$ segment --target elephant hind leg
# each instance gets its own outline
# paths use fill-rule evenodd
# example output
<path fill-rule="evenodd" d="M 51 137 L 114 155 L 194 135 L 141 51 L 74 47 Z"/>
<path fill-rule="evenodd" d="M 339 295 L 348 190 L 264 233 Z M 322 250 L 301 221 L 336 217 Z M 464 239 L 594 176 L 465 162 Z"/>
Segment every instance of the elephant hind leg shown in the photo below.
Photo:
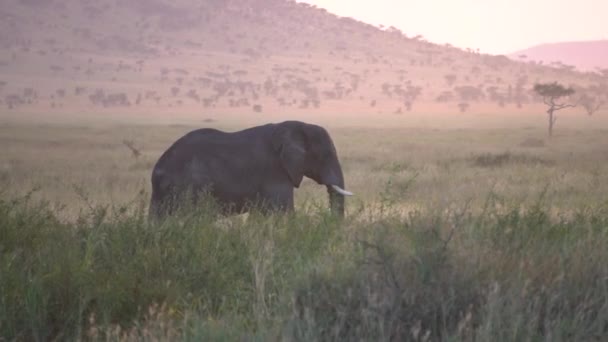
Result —
<path fill-rule="evenodd" d="M 153 220 L 157 221 L 165 218 L 174 214 L 176 210 L 176 201 L 173 195 L 172 191 L 162 191 L 158 189 L 153 189 L 151 199 L 149 210 L 149 217 Z"/>
<path fill-rule="evenodd" d="M 153 192 L 149 208 L 148 217 L 149 215 L 150 220 L 154 221 L 158 221 L 164 217 L 168 216 L 167 206 L 164 200 L 157 193 L 153 191 Z"/>
<path fill-rule="evenodd" d="M 171 178 L 160 168 L 156 168 L 153 173 L 152 180 L 152 193 L 149 211 L 149 217 L 158 221 L 174 214 L 177 208 L 176 207 L 177 202 L 175 196 L 178 189 Z"/>

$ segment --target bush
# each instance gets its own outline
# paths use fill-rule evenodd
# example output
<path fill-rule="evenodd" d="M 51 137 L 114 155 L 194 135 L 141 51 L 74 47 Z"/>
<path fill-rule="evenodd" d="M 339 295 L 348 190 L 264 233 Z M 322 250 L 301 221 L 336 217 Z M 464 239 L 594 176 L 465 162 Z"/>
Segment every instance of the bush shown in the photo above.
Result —
<path fill-rule="evenodd" d="M 293 340 L 433 341 L 438 340 L 502 341 L 511 340 L 594 340 L 607 334 L 608 294 L 605 277 L 608 271 L 604 263 L 608 258 L 607 245 L 608 212 L 606 208 L 582 211 L 569 218 L 552 219 L 545 208 L 539 203 L 526 210 L 515 208 L 504 210 L 493 209 L 476 217 L 465 211 L 457 215 L 433 216 L 414 214 L 404 221 L 373 225 L 364 233 L 371 242 L 359 240 L 357 258 L 351 261 L 339 259 L 319 267 L 296 290 L 293 313 L 287 322 L 285 332 Z"/>
<path fill-rule="evenodd" d="M 211 223 L 209 216 L 193 216 L 182 222 L 175 221 L 156 226 L 149 225 L 141 211 L 130 214 L 111 211 L 107 208 L 96 208 L 73 224 L 60 223 L 46 206 L 34 206 L 17 201 L 1 203 L 0 216 L 2 256 L 0 266 L 2 295 L 0 317 L 0 335 L 11 338 L 22 337 L 43 340 L 55 338 L 70 339 L 78 335 L 91 316 L 96 317 L 98 323 L 128 325 L 143 314 L 155 303 L 164 303 L 179 312 L 186 308 L 212 313 L 225 311 L 240 312 L 246 310 L 243 306 L 253 294 L 250 288 L 252 276 L 244 250 L 246 246 L 238 231 L 233 229 L 217 229 Z"/>
<path fill-rule="evenodd" d="M 517 154 L 509 152 L 505 152 L 501 153 L 486 153 L 473 156 L 471 159 L 473 165 L 479 167 L 502 167 L 511 164 L 518 164 L 536 166 L 534 165 L 551 166 L 555 164 L 555 162 L 551 160 L 547 160 L 536 156 L 524 154 Z"/>
<path fill-rule="evenodd" d="M 296 292 L 294 313 L 288 323 L 287 333 L 295 340 L 331 340 L 350 341 L 354 340 L 377 341 L 436 340 L 456 334 L 460 325 L 478 311 L 484 282 L 475 280 L 474 267 L 464 267 L 470 262 L 452 252 L 447 246 L 448 240 L 441 238 L 433 225 L 439 222 L 425 222 L 417 217 L 410 221 L 370 227 L 369 237 L 373 242 L 362 240 L 358 241 L 359 256 L 351 262 L 340 261 L 319 272 L 313 272 Z M 343 268 L 345 263 L 350 265 L 346 272 Z"/>
<path fill-rule="evenodd" d="M 371 217 L 362 210 L 341 221 L 314 206 L 302 208 L 300 213 L 283 216 L 258 216 L 218 218 L 209 205 L 159 224 L 148 223 L 143 204 L 124 207 L 93 207 L 72 222 L 63 222 L 45 203 L 34 203 L 27 197 L 14 200 L 0 200 L 0 336 L 9 340 L 89 339 L 160 340 L 371 340 L 375 341 L 402 340 L 596 340 L 608 334 L 608 205 L 580 209 L 558 216 L 540 202 L 528 207 L 506 206 L 491 195 L 484 210 L 435 211 L 430 208 L 404 216 L 392 211 Z"/>

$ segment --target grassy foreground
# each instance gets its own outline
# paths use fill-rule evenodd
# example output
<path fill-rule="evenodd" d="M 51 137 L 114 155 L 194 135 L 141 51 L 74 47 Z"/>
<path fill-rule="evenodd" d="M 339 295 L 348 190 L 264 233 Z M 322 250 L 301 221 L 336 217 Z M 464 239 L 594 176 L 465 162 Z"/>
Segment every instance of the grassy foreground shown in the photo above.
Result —
<path fill-rule="evenodd" d="M 327 214 L 326 191 L 309 180 L 296 192 L 296 215 L 285 217 L 240 216 L 218 219 L 210 202 L 193 212 L 158 226 L 147 223 L 150 172 L 157 158 L 176 137 L 204 125 L 232 131 L 268 121 L 266 117 L 250 118 L 251 122 L 231 122 L 222 118 L 186 121 L 181 124 L 148 124 L 141 122 L 42 122 L 0 121 L 0 340 L 66 340 L 323 341 L 604 341 L 608 335 L 608 146 L 606 118 L 561 117 L 554 138 L 545 140 L 545 117 L 463 115 L 437 118 L 391 116 L 389 124 L 323 122 L 336 142 L 348 189 L 357 194 L 347 200 L 347 217 L 340 223 Z M 132 141 L 142 154 L 136 157 L 124 142 Z"/>
<path fill-rule="evenodd" d="M 264 217 L 256 215 L 217 220 L 210 205 L 200 211 L 156 226 L 146 222 L 145 201 L 128 207 L 93 207 L 73 222 L 61 222 L 47 205 L 24 197 L 0 202 L 0 335 L 9 340 L 83 339 L 88 340 L 253 340 L 322 341 L 331 340 L 402 341 L 472 340 L 483 341 L 574 341 L 601 340 L 608 332 L 608 205 L 589 206 L 558 217 L 549 214 L 541 199 L 527 208 L 506 205 L 490 194 L 482 212 L 472 213 L 466 206 L 435 212 L 429 209 L 410 212 L 405 218 L 387 205 L 380 214 L 363 206 L 341 223 L 313 206 L 290 217 Z"/>

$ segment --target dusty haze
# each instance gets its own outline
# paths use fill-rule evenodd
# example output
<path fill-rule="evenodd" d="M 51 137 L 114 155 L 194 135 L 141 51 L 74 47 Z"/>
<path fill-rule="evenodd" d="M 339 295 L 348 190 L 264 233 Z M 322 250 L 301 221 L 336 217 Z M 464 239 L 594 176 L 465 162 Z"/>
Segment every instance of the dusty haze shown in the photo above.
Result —
<path fill-rule="evenodd" d="M 540 0 L 529 1 L 525 0 L 455 0 L 409 1 L 379 0 L 375 1 L 320 0 L 306 0 L 305 2 L 317 5 L 343 16 L 350 16 L 371 23 L 397 27 L 413 34 L 420 34 L 437 43 L 447 43 L 464 48 L 481 49 L 482 53 L 507 54 L 543 43 L 608 39 L 608 31 L 605 24 L 605 13 L 608 13 L 608 3 L 594 0 L 583 0 L 574 2 L 564 1 Z"/>
<path fill-rule="evenodd" d="M 311 5 L 280 0 L 254 1 L 135 0 L 106 2 L 76 1 L 9 0 L 4 2 L 0 11 L 0 106 L 3 116 L 22 117 L 26 114 L 100 114 L 120 116 L 128 114 L 168 116 L 187 115 L 202 119 L 224 115 L 245 115 L 291 117 L 354 115 L 361 117 L 384 115 L 418 116 L 436 113 L 543 113 L 542 100 L 530 91 L 534 82 L 557 81 L 577 87 L 582 94 L 588 89 L 596 89 L 607 81 L 600 73 L 580 73 L 568 66 L 512 61 L 506 57 L 483 54 L 474 49 L 463 49 L 428 42 L 415 34 L 392 27 L 378 27 L 334 14 Z M 492 32 L 492 14 L 506 6 L 480 5 L 460 16 L 450 7 L 443 8 L 455 18 L 448 22 L 443 13 L 435 19 L 430 35 L 437 30 L 456 32 Z M 416 5 L 408 9 L 379 2 L 374 5 L 403 15 L 405 21 L 416 12 L 422 19 L 427 10 Z M 516 38 L 524 27 L 510 23 L 503 32 Z M 366 10 L 363 5 L 353 5 L 348 10 Z M 486 24 L 473 21 L 468 17 L 485 18 Z M 587 27 L 591 30 L 595 16 L 590 16 Z M 504 18 L 509 18 L 514 10 L 507 10 Z"/>
<path fill-rule="evenodd" d="M 0 0 L 0 340 L 242 341 L 598 341 L 608 334 L 608 110 L 608 69 L 581 72 L 566 63 L 535 62 L 523 57 L 485 54 L 500 48 L 518 50 L 527 46 L 524 37 L 550 41 L 569 37 L 548 36 L 543 23 L 548 17 L 557 32 L 592 32 L 598 15 L 606 14 L 606 0 L 595 0 L 592 14 L 586 1 L 565 2 L 540 0 L 487 1 L 431 0 L 324 1 L 331 11 L 287 0 Z M 195 204 L 194 210 L 157 225 L 148 219 L 153 169 L 162 154 L 180 137 L 202 127 L 232 132 L 290 118 L 323 125 L 332 137 L 348 190 L 356 194 L 346 199 L 344 220 L 329 217 L 327 188 L 306 177 L 295 193 L 293 215 L 221 217 L 210 201 Z M 589 116 L 581 106 L 558 111 L 552 138 L 548 137 L 547 105 L 532 90 L 536 82 L 557 82 L 577 90 L 573 97 L 559 100 L 571 104 L 586 96 L 605 106 Z M 246 176 L 232 186 L 271 192 L 281 180 L 257 182 Z M 251 169 L 253 164 L 217 150 L 218 164 Z M 280 157 L 259 145 L 254 153 L 275 167 Z M 200 173 L 189 178 L 210 178 Z"/>

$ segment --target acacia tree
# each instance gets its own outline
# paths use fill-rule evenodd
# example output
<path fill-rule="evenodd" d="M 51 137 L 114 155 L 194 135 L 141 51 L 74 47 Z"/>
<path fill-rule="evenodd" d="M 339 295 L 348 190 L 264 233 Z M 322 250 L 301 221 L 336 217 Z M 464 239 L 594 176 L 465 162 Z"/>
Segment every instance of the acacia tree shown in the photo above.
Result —
<path fill-rule="evenodd" d="M 555 111 L 570 107 L 575 107 L 575 104 L 560 103 L 556 102 L 561 98 L 573 95 L 575 91 L 572 87 L 566 87 L 556 82 L 552 83 L 540 83 L 534 85 L 534 91 L 538 94 L 543 97 L 543 102 L 549 107 L 547 111 L 548 115 L 548 134 L 551 138 L 553 130 L 553 127 L 557 119 L 554 114 Z"/>
<path fill-rule="evenodd" d="M 584 94 L 579 98 L 579 102 L 583 107 L 588 115 L 592 115 L 601 108 L 601 107 L 604 103 L 598 98 L 590 95 L 588 94 Z"/>
<path fill-rule="evenodd" d="M 592 85 L 586 88 L 581 89 L 581 93 L 578 99 L 578 103 L 584 108 L 588 115 L 592 115 L 608 102 L 608 85 L 601 83 L 602 84 Z"/>

